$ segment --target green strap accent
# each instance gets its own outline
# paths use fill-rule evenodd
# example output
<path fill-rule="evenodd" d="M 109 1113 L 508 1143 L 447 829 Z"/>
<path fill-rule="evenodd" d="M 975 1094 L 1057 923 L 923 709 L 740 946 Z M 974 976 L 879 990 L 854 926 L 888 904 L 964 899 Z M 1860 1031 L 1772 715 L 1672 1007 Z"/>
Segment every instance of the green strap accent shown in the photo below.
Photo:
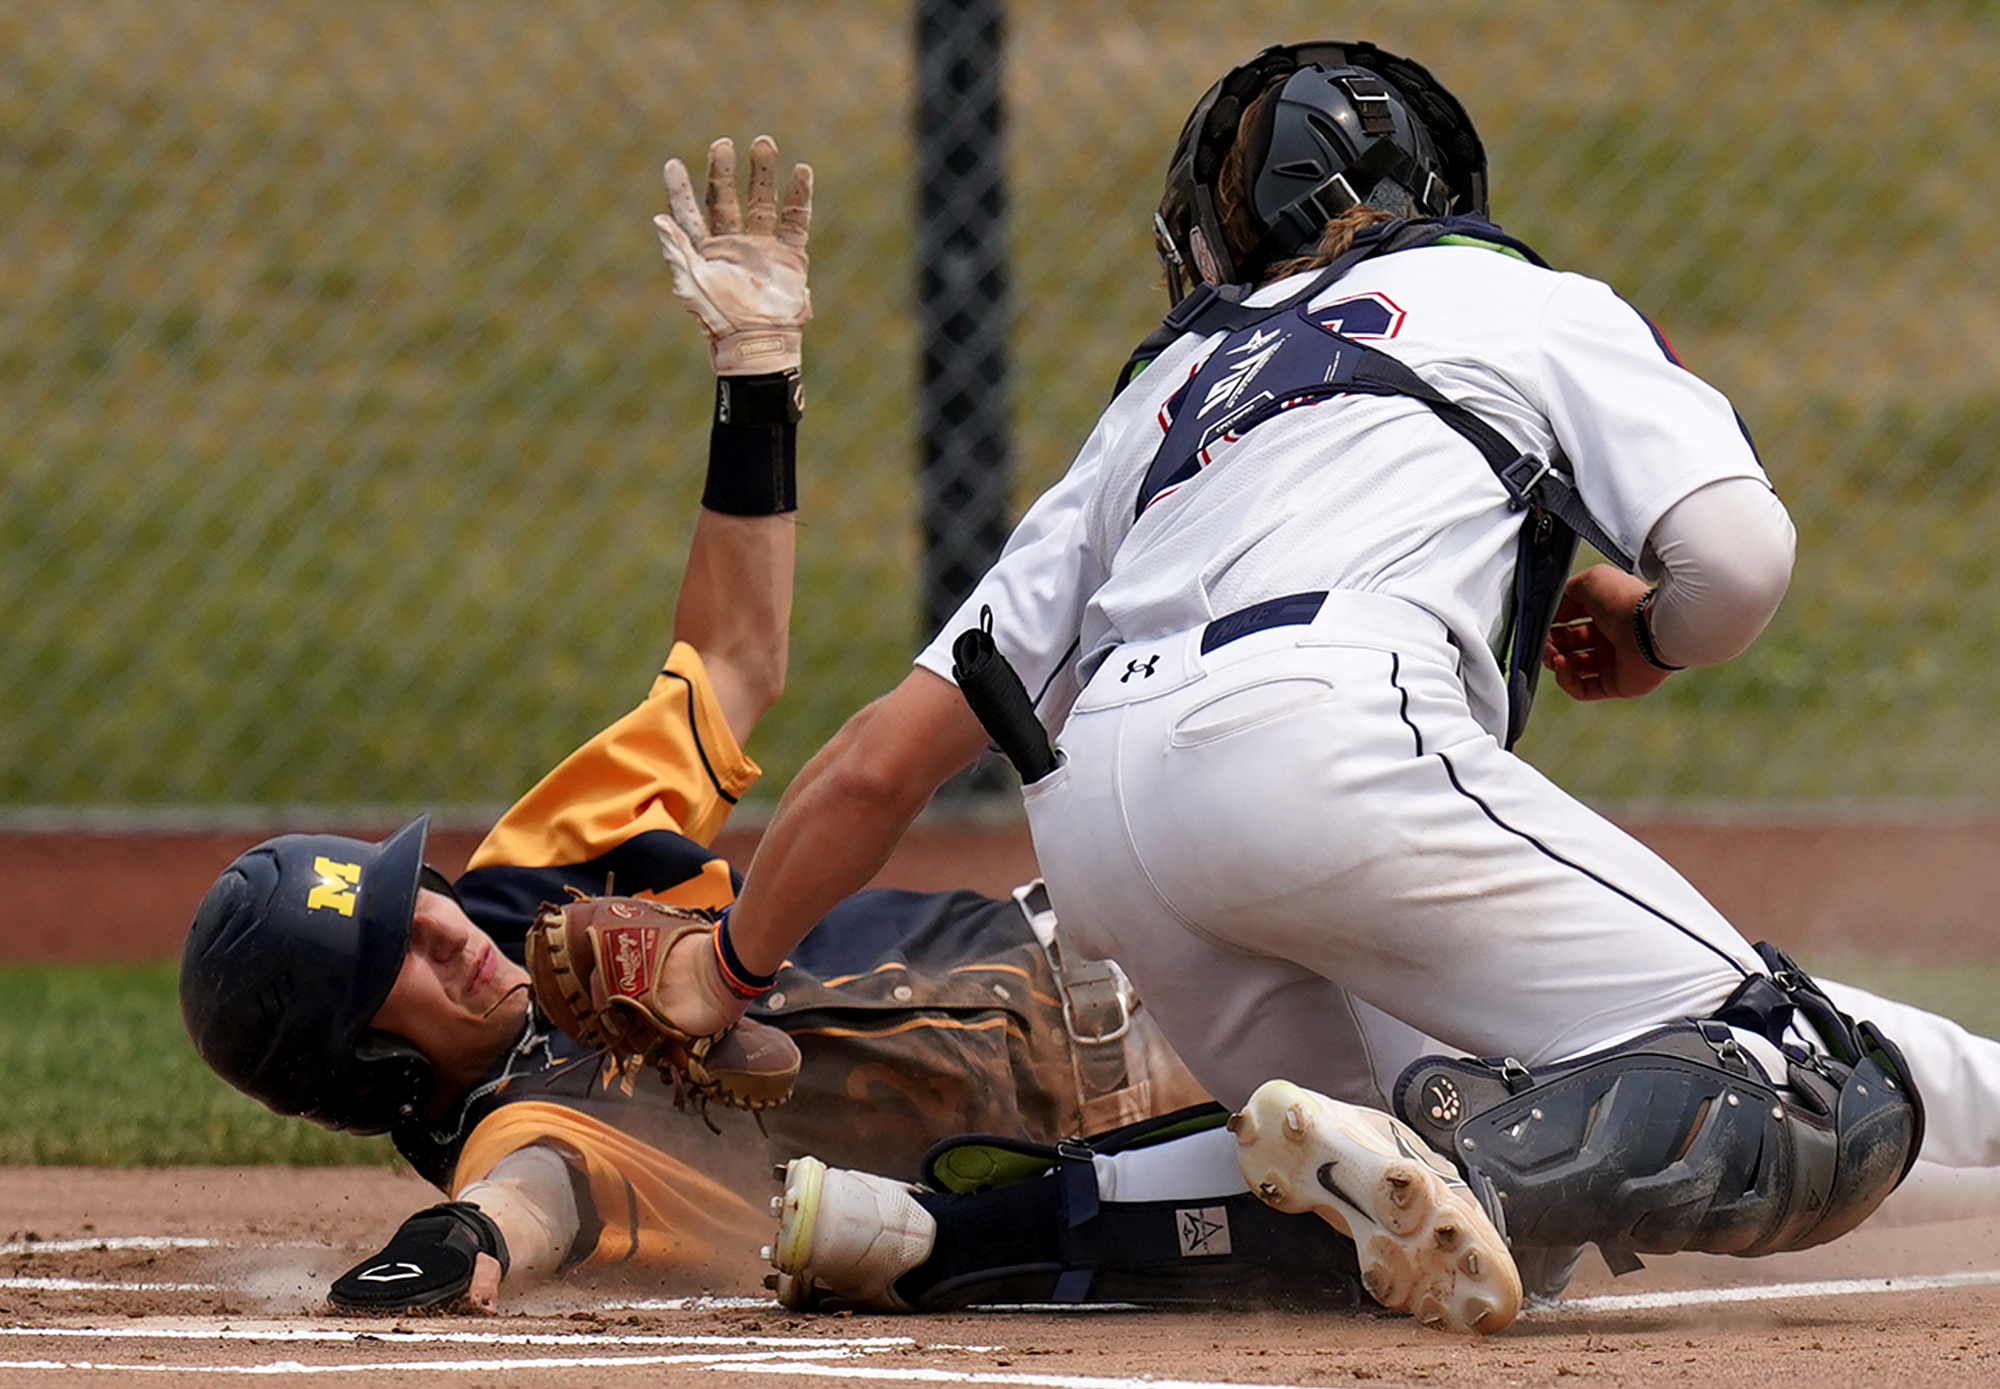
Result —
<path fill-rule="evenodd" d="M 1458 233 L 1450 233 L 1438 237 L 1432 244 L 1442 246 L 1457 246 L 1477 248 L 1498 252 L 1528 264 L 1527 257 L 1514 248 L 1501 244 Z"/>
<path fill-rule="evenodd" d="M 1042 1177 L 1055 1165 L 1055 1158 L 980 1144 L 965 1144 L 940 1155 L 933 1166 L 931 1176 L 948 1191 L 958 1194 L 968 1194 Z"/>
<path fill-rule="evenodd" d="M 1145 1133 L 1119 1150 L 1126 1151 L 1149 1147 L 1196 1133 L 1221 1127 L 1226 1124 L 1230 1116 L 1227 1112 L 1212 1112 L 1195 1115 L 1187 1119 Z"/>
<path fill-rule="evenodd" d="M 1149 356 L 1142 358 L 1134 358 L 1128 367 L 1126 376 L 1120 388 L 1122 390 L 1124 385 L 1128 385 L 1156 361 L 1156 357 Z"/>
<path fill-rule="evenodd" d="M 1043 1177 L 1058 1164 L 1058 1155 L 1053 1148 L 1025 1151 L 1018 1147 L 972 1142 L 955 1143 L 930 1160 L 927 1177 L 954 1194 L 969 1194 Z M 1158 1124 L 1116 1145 L 1114 1151 L 1128 1151 L 1152 1146 L 1224 1125 L 1229 1117 L 1226 1111 L 1210 1111 L 1171 1122 L 1139 1121 Z M 1131 1133 L 1130 1128 L 1116 1131 L 1122 1136 Z"/>

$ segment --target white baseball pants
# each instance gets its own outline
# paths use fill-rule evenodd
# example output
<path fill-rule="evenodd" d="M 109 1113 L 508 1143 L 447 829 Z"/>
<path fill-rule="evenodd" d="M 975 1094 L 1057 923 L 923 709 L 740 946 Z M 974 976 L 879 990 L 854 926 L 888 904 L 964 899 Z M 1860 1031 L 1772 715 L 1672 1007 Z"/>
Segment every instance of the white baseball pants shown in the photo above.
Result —
<path fill-rule="evenodd" d="M 1341 1099 L 1384 1107 L 1396 1077 L 1418 1056 L 1446 1051 L 1548 1064 L 1666 1022 L 1711 1013 L 1759 962 L 1747 941 L 1669 864 L 1501 747 L 1472 717 L 1443 624 L 1416 606 L 1378 595 L 1333 592 L 1310 623 L 1259 629 L 1202 653 L 1202 631 L 1120 647 L 1095 673 L 1059 738 L 1062 766 L 1024 792 L 1036 848 L 1056 912 L 1081 950 L 1119 961 L 1198 1081 L 1233 1108 L 1264 1080 L 1280 1076 Z M 1906 1221 L 2000 1209 L 2000 1045 L 1923 1011 L 1836 984 L 1828 990 L 1850 1015 L 1874 1020 L 1905 1052 L 1928 1106 L 1924 1161 L 1900 1202 Z"/>
<path fill-rule="evenodd" d="M 1712 1012 L 1759 962 L 1750 946 L 1672 867 L 1501 747 L 1472 717 L 1444 624 L 1417 606 L 1374 594 L 1333 592 L 1310 623 L 1257 630 L 1202 654 L 1202 631 L 1121 647 L 1097 670 L 1060 735 L 1063 766 L 1025 791 L 1037 851 L 1056 912 L 1084 949 L 1119 960 L 1193 1072 L 1220 1100 L 1236 1105 L 1264 1080 L 1280 1075 L 1338 1098 L 1379 1105 L 1402 1066 L 1434 1046 L 1543 1065 L 1665 1021 Z"/>

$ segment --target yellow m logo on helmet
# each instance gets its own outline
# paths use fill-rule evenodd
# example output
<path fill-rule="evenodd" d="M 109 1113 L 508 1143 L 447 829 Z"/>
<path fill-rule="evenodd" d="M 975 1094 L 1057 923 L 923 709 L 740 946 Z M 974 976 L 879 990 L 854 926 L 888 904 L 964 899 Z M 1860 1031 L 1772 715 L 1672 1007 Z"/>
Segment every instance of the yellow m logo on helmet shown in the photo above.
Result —
<path fill-rule="evenodd" d="M 308 895 L 306 906 L 309 910 L 331 909 L 350 917 L 354 914 L 360 871 L 359 864 L 338 862 L 323 856 L 317 856 L 314 863 L 314 870 L 321 879 Z"/>

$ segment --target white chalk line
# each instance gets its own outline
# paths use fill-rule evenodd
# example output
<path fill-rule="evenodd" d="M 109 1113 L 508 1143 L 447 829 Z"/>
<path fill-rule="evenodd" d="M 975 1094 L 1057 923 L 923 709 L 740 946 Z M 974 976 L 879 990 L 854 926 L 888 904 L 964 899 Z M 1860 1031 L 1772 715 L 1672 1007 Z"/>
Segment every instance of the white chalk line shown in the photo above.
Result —
<path fill-rule="evenodd" d="M 1162 1378 L 1149 1375 L 1116 1377 L 1079 1375 L 1020 1373 L 1005 1371 L 963 1371 L 924 1367 L 913 1368 L 802 1363 L 776 1363 L 761 1365 L 718 1363 L 705 1368 L 718 1371 L 753 1372 L 767 1377 L 777 1375 L 963 1384 L 1032 1386 L 1036 1389 L 1308 1389 L 1304 1386 L 1261 1382 L 1215 1381 Z M 1320 1383 L 1310 1389 L 1343 1389 L 1343 1386 Z"/>
<path fill-rule="evenodd" d="M 0 1289 L 9 1290 L 73 1292 L 84 1291 L 107 1291 L 196 1292 L 213 1293 L 223 1291 L 222 1285 L 172 1282 L 138 1282 L 119 1280 L 95 1280 L 51 1277 L 9 1276 L 0 1278 Z"/>
<path fill-rule="evenodd" d="M 1043 1374 L 829 1363 L 867 1353 L 828 1346 L 817 1352 L 784 1351 L 636 1356 L 521 1357 L 481 1359 L 381 1361 L 346 1365 L 312 1365 L 292 1360 L 233 1366 L 165 1365 L 142 1362 L 77 1361 L 0 1361 L 0 1370 L 108 1371 L 261 1376 L 317 1374 L 380 1374 L 386 1372 L 487 1373 L 506 1371 L 647 1368 L 680 1365 L 725 1372 L 752 1373 L 764 1377 L 823 1377 L 959 1384 L 1032 1386 L 1036 1389 L 1307 1389 L 1296 1385 L 1118 1376 Z M 1333 1389 L 1323 1383 L 1311 1389 Z"/>
<path fill-rule="evenodd" d="M 588 1346 L 681 1346 L 689 1349 L 645 1355 L 566 1355 L 376 1361 L 346 1365 L 310 1365 L 293 1359 L 245 1365 L 189 1365 L 71 1360 L 0 1360 L 0 1370 L 123 1371 L 256 1375 L 381 1373 L 386 1371 L 450 1373 L 635 1368 L 681 1365 L 713 1371 L 791 1377 L 1026 1387 L 1030 1389 L 1304 1389 L 1294 1386 L 1134 1376 L 1103 1376 L 867 1364 L 881 1353 L 917 1349 L 911 1337 L 838 1338 L 600 1333 L 533 1333 L 313 1327 L 234 1320 L 220 1327 L 198 1318 L 179 1323 L 95 1328 L 0 1327 L 0 1336 L 145 1340 L 270 1342 L 573 1348 Z M 1533 1313 L 1536 1317 L 1935 1290 L 2000 1285 L 2000 1270 L 1945 1275 L 1847 1279 L 1741 1287 L 1715 1287 L 1568 1299 Z M 995 1354 L 1004 1347 L 930 1344 L 927 1352 Z"/>
<path fill-rule="evenodd" d="M 752 1334 L 718 1334 L 438 1331 L 380 1327 L 370 1322 L 340 1326 L 300 1326 L 290 1322 L 233 1319 L 218 1327 L 201 1319 L 99 1328 L 0 1326 L 0 1336 L 185 1341 L 232 1341 L 318 1343 L 353 1343 L 533 1346 L 635 1345 L 705 1347 L 717 1349 L 759 1348 L 778 1350 L 815 1349 L 829 1346 L 869 1351 L 915 1349 L 918 1343 L 908 1336 L 850 1337 L 775 1336 Z"/>
<path fill-rule="evenodd" d="M 275 1361 L 244 1365 L 165 1365 L 149 1362 L 77 1361 L 0 1361 L 0 1370 L 49 1370 L 107 1372 L 141 1372 L 245 1376 L 376 1374 L 391 1372 L 487 1373 L 504 1371 L 645 1368 L 682 1365 L 710 1368 L 732 1368 L 771 1374 L 773 1361 L 802 1368 L 808 1363 L 797 1358 L 803 1355 L 847 1356 L 856 1353 L 840 1347 L 817 1352 L 786 1351 L 740 1352 L 730 1356 L 697 1353 L 615 1356 L 510 1357 L 446 1360 L 372 1361 L 352 1364 L 318 1365 L 297 1361 Z"/>
<path fill-rule="evenodd" d="M 165 1251 L 222 1247 L 222 1242 L 207 1238 L 167 1236 L 110 1236 L 106 1237 L 55 1239 L 18 1239 L 0 1242 L 0 1256 L 47 1253 Z M 18 1275 L 0 1277 L 0 1289 L 28 1291 L 94 1291 L 221 1292 L 222 1286 L 208 1283 L 135 1281 Z"/>
<path fill-rule="evenodd" d="M 1939 1290 L 2000 1284 L 2000 1271 L 1983 1271 L 1946 1275 L 1889 1277 L 1694 1289 L 1563 1299 L 1535 1312 L 1539 1316 L 1581 1312 L 1641 1310 L 1798 1299 Z"/>
<path fill-rule="evenodd" d="M 151 1251 L 223 1247 L 223 1242 L 209 1238 L 166 1236 L 118 1236 L 110 1237 L 54 1239 L 18 1239 L 0 1242 L 0 1255 L 65 1252 L 143 1250 Z"/>
<path fill-rule="evenodd" d="M 599 1311 L 708 1311 L 713 1310 L 736 1311 L 756 1310 L 773 1311 L 778 1306 L 771 1297 L 694 1295 L 685 1297 L 665 1298 L 619 1299 L 602 1304 Z"/>

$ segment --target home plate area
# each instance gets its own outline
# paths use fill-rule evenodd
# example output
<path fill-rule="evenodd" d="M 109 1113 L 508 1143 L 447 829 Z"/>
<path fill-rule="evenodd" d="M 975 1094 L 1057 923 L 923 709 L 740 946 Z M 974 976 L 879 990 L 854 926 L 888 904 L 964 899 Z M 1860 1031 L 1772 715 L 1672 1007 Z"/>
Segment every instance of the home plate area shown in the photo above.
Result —
<path fill-rule="evenodd" d="M 1859 1233 L 1826 1249 L 1752 1262 L 1682 1255 L 1614 1280 L 1593 1253 L 1561 1303 L 1529 1309 L 1509 1330 L 1486 1339 L 1431 1333 L 1403 1317 L 1306 1310 L 1003 1308 L 936 1316 L 806 1315 L 777 1308 L 746 1279 L 702 1293 L 647 1282 L 568 1279 L 505 1299 L 498 1317 L 335 1317 L 324 1302 L 326 1284 L 434 1194 L 406 1174 L 362 1171 L 142 1172 L 0 1169 L 0 1206 L 15 1229 L 0 1244 L 0 1389 L 121 1383 L 152 1373 L 176 1384 L 257 1376 L 326 1376 L 341 1384 L 532 1386 L 899 1384 L 1023 1385 L 1067 1389 L 1192 1386 L 1489 1386 L 1594 1379 L 1608 1385 L 1831 1386 L 1897 1383 L 1988 1389 L 2000 1379 L 2000 1224 L 1968 1223 Z"/>

